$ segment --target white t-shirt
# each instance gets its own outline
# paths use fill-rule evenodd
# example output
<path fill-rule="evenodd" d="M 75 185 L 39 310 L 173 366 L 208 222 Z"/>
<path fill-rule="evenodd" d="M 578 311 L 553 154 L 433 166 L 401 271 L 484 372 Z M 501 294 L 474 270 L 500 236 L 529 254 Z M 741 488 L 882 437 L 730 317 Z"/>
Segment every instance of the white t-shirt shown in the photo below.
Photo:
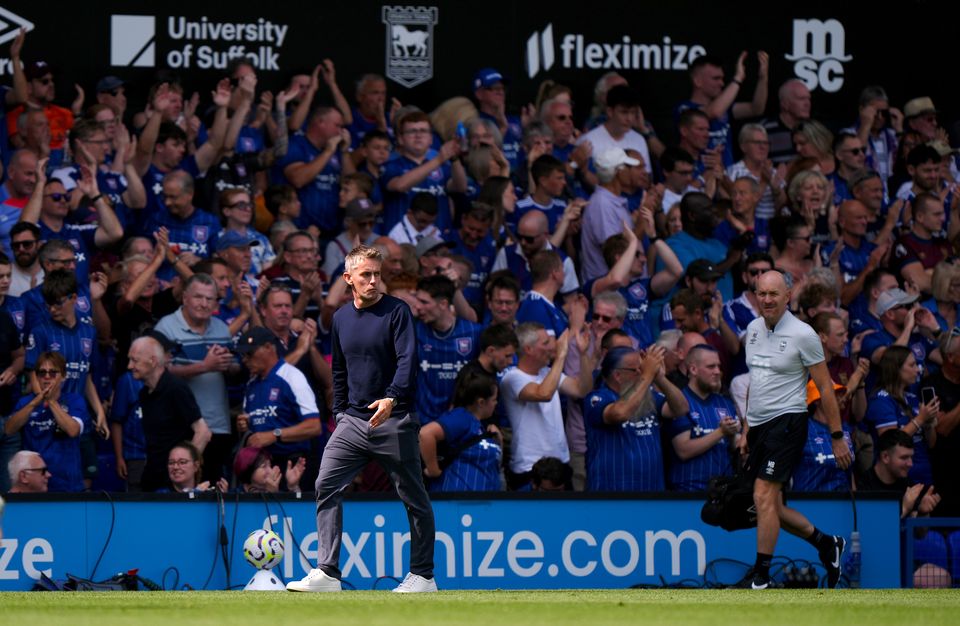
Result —
<path fill-rule="evenodd" d="M 821 342 L 813 328 L 786 311 L 772 332 L 767 329 L 765 320 L 760 316 L 747 326 L 745 347 L 746 351 L 746 362 L 750 371 L 749 392 L 746 417 L 750 426 L 757 426 L 784 414 L 806 412 L 807 408 L 806 386 L 809 379 L 809 366 L 826 361 Z"/>
<path fill-rule="evenodd" d="M 506 370 L 500 385 L 500 393 L 503 400 L 513 433 L 511 448 L 510 470 L 515 473 L 529 472 L 535 463 L 543 457 L 555 457 L 564 462 L 569 462 L 569 451 L 565 435 L 558 391 L 548 402 L 523 402 L 519 400 L 520 391 L 530 383 L 540 384 L 551 370 L 545 366 L 536 376 L 528 374 L 516 367 L 512 367 Z M 561 374 L 560 385 L 568 377 Z"/>
<path fill-rule="evenodd" d="M 590 141 L 592 148 L 592 154 L 594 158 L 612 148 L 619 147 L 625 150 L 635 150 L 643 156 L 646 172 L 651 173 L 651 161 L 646 140 L 637 132 L 631 129 L 619 140 L 614 139 L 603 124 L 578 138 L 577 145 L 581 144 L 585 141 Z"/>

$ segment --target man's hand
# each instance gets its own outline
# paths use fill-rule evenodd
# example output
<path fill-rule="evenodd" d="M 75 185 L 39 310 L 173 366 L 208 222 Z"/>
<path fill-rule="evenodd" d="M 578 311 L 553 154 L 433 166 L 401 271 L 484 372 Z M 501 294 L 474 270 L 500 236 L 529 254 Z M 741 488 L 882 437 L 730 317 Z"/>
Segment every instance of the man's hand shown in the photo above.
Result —
<path fill-rule="evenodd" d="M 327 58 L 322 60 L 321 64 L 318 66 L 323 79 L 328 86 L 332 86 L 336 85 L 336 75 L 335 64 L 331 59 Z"/>
<path fill-rule="evenodd" d="M 10 58 L 14 61 L 19 61 L 25 40 L 27 29 L 21 27 L 10 47 Z"/>
<path fill-rule="evenodd" d="M 442 144 L 438 154 L 442 162 L 448 161 L 459 155 L 460 151 L 460 145 L 458 140 L 454 139 Z"/>
<path fill-rule="evenodd" d="M 0 387 L 10 385 L 14 383 L 17 379 L 17 375 L 13 373 L 11 369 L 7 367 L 0 375 Z"/>
<path fill-rule="evenodd" d="M 376 428 L 387 420 L 391 415 L 393 407 L 393 403 L 391 399 L 387 398 L 382 398 L 384 399 L 377 400 L 368 405 L 367 409 L 377 409 L 369 421 L 371 428 Z"/>
<path fill-rule="evenodd" d="M 93 301 L 98 301 L 102 299 L 108 287 L 108 279 L 105 273 L 100 272 L 96 272 L 90 275 L 90 296 Z"/>
<path fill-rule="evenodd" d="M 725 437 L 731 437 L 737 434 L 739 430 L 739 423 L 737 420 L 727 417 L 723 417 L 720 422 L 720 428 Z"/>
<path fill-rule="evenodd" d="M 263 431 L 251 434 L 247 441 L 248 446 L 261 448 L 273 445 L 277 440 L 271 431 Z"/>
<path fill-rule="evenodd" d="M 764 79 L 768 76 L 769 60 L 769 54 L 765 51 L 761 50 L 757 52 L 758 67 L 758 71 L 757 75 L 758 79 Z"/>
<path fill-rule="evenodd" d="M 848 446 L 845 439 L 832 439 L 832 447 L 837 464 L 840 469 L 845 470 L 850 466 L 852 459 Z"/>
<path fill-rule="evenodd" d="M 232 90 L 229 78 L 224 78 L 218 82 L 215 89 L 211 93 L 214 104 L 218 107 L 224 107 L 228 106 L 232 94 Z"/>
<path fill-rule="evenodd" d="M 734 74 L 734 80 L 742 83 L 745 78 L 745 62 L 747 55 L 747 51 L 742 51 L 739 56 L 736 63 Z"/>
<path fill-rule="evenodd" d="M 641 368 L 641 375 L 652 379 L 656 377 L 663 363 L 665 352 L 663 347 L 655 344 L 648 348 L 642 359 Z"/>
<path fill-rule="evenodd" d="M 119 478 L 126 480 L 128 476 L 128 469 L 125 460 L 121 457 L 116 459 L 116 471 Z"/>
<path fill-rule="evenodd" d="M 240 413 L 237 417 L 236 426 L 238 434 L 242 434 L 248 432 L 249 428 L 249 415 L 246 413 Z"/>
<path fill-rule="evenodd" d="M 431 478 L 437 478 L 442 475 L 442 471 L 440 468 L 438 463 L 434 462 L 434 463 L 425 465 L 423 472 L 424 476 Z"/>
<path fill-rule="evenodd" d="M 921 500 L 918 510 L 919 514 L 924 515 L 930 515 L 939 503 L 941 500 L 941 496 L 935 492 L 935 488 L 931 484 L 931 487 Z"/>
<path fill-rule="evenodd" d="M 208 349 L 207 353 L 202 363 L 207 372 L 225 372 L 233 362 L 233 356 L 229 350 L 219 345 L 211 345 Z"/>

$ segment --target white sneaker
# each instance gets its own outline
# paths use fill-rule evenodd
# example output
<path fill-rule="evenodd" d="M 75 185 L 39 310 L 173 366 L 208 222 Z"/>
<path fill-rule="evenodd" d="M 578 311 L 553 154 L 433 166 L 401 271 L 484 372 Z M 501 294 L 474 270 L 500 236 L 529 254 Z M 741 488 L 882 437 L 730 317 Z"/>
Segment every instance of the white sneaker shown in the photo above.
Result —
<path fill-rule="evenodd" d="M 286 586 L 287 591 L 302 592 L 338 592 L 342 590 L 341 584 L 340 580 L 329 576 L 320 569 L 312 569 L 304 578 L 298 581 L 291 581 Z"/>
<path fill-rule="evenodd" d="M 438 591 L 436 583 L 434 578 L 428 579 L 418 575 L 408 573 L 402 582 L 392 591 L 396 593 L 413 593 L 436 592 Z"/>

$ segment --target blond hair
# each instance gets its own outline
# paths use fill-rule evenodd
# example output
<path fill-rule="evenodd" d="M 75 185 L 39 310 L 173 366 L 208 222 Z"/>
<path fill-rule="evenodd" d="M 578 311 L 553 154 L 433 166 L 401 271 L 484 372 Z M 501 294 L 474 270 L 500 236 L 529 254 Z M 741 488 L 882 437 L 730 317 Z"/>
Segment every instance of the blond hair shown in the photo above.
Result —
<path fill-rule="evenodd" d="M 353 249 L 346 255 L 344 263 L 345 271 L 349 273 L 359 265 L 363 260 L 368 259 L 374 260 L 379 263 L 383 263 L 383 257 L 381 253 L 377 248 L 363 245 L 359 245 Z"/>

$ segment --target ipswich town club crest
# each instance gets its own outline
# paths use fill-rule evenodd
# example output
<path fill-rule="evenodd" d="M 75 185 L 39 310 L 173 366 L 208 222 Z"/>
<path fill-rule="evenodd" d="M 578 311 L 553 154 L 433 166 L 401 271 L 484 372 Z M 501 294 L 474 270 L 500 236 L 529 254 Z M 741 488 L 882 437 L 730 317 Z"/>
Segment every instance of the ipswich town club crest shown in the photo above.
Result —
<path fill-rule="evenodd" d="M 85 356 L 89 357 L 92 353 L 93 344 L 91 339 L 87 338 L 81 338 L 80 340 L 81 344 L 81 348 L 84 355 Z"/>
<path fill-rule="evenodd" d="M 382 10 L 382 20 L 386 27 L 386 42 L 385 75 L 392 80 L 406 87 L 410 88 L 430 80 L 433 75 L 433 44 L 434 26 L 438 20 L 438 8 L 418 6 L 384 6 Z"/>
<path fill-rule="evenodd" d="M 194 226 L 192 230 L 193 237 L 195 241 L 200 242 L 206 242 L 209 235 L 209 228 L 206 226 Z"/>
<path fill-rule="evenodd" d="M 271 402 L 275 402 L 278 400 L 279 396 L 279 388 L 271 388 L 269 392 L 269 401 Z"/>
<path fill-rule="evenodd" d="M 472 350 L 472 338 L 468 337 L 462 338 L 457 338 L 456 345 L 458 353 L 463 356 L 466 356 L 470 354 Z"/>

